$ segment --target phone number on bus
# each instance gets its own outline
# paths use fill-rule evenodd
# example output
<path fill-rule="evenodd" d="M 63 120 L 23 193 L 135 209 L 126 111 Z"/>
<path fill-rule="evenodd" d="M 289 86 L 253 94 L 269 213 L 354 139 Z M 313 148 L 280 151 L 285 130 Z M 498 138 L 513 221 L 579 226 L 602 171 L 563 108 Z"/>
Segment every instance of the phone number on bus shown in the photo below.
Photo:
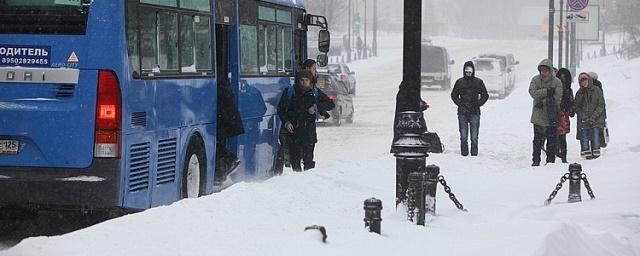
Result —
<path fill-rule="evenodd" d="M 19 64 L 30 65 L 46 65 L 50 64 L 48 59 L 44 59 L 24 58 L 2 58 L 1 60 L 1 64 L 16 64 L 21 65 Z"/>

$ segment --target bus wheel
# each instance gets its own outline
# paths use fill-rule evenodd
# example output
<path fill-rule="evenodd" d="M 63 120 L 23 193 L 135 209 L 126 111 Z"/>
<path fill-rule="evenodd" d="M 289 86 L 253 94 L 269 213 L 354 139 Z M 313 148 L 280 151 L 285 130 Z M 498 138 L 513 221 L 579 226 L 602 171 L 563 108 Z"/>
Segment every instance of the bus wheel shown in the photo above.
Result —
<path fill-rule="evenodd" d="M 206 163 L 204 151 L 202 143 L 196 143 L 192 142 L 189 146 L 186 156 L 183 169 L 182 194 L 182 198 L 196 198 L 201 195 L 203 190 L 202 186 L 205 180 L 204 178 L 206 171 Z"/>

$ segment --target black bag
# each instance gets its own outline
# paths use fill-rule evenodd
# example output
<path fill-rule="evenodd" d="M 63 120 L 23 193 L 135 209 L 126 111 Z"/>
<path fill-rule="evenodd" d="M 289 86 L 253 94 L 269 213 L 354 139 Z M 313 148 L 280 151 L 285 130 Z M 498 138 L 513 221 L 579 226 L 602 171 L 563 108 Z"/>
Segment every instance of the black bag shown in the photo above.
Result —
<path fill-rule="evenodd" d="M 434 153 L 443 153 L 444 149 L 444 145 L 442 144 L 440 139 L 436 132 L 427 132 L 422 134 L 422 138 L 428 143 L 429 143 L 429 147 L 427 152 Z"/>

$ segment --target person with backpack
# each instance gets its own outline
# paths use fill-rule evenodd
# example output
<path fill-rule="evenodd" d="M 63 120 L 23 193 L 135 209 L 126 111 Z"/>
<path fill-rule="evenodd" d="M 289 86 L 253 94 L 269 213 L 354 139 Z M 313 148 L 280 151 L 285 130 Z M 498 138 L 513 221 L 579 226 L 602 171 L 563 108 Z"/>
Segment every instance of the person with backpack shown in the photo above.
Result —
<path fill-rule="evenodd" d="M 319 117 L 321 112 L 327 112 L 334 108 L 335 104 L 323 92 L 312 85 L 312 81 L 314 77 L 313 73 L 309 70 L 304 69 L 298 72 L 296 79 L 296 83 L 292 86 L 285 89 L 278 105 L 278 114 L 283 124 L 283 128 L 288 134 L 289 141 L 287 142 L 289 150 L 291 166 L 294 171 L 303 171 L 302 164 L 304 164 L 304 170 L 308 170 L 315 167 L 314 154 L 314 149 L 317 142 L 316 121 Z"/>
<path fill-rule="evenodd" d="M 561 81 L 563 86 L 562 97 L 560 105 L 559 119 L 558 123 L 556 127 L 556 134 L 558 138 L 557 156 L 561 158 L 562 163 L 567 163 L 567 142 L 566 137 L 569 132 L 570 134 L 570 118 L 575 116 L 574 106 L 574 101 L 573 92 L 571 88 L 572 80 L 572 76 L 569 70 L 565 68 L 562 68 L 557 71 L 556 76 Z"/>
<path fill-rule="evenodd" d="M 558 120 L 559 110 L 562 97 L 562 82 L 553 75 L 553 66 L 551 60 L 545 58 L 538 66 L 539 74 L 532 78 L 528 91 L 533 100 L 533 105 L 531 119 L 531 123 L 533 124 L 534 132 L 532 160 L 532 166 L 539 166 L 541 161 L 540 155 L 546 140 L 546 163 L 554 163 L 556 155 L 556 127 Z"/>

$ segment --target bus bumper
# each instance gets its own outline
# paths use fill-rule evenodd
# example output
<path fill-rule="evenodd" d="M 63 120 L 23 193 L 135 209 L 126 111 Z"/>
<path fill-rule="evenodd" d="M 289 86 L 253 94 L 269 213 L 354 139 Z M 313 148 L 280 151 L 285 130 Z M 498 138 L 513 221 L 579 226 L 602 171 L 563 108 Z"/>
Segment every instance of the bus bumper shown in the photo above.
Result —
<path fill-rule="evenodd" d="M 108 159 L 94 158 L 92 164 L 87 168 L 78 169 L 60 168 L 7 167 L 0 167 L 0 206 L 21 206 L 55 208 L 76 208 L 93 209 L 116 208 L 121 206 L 120 183 L 120 159 Z"/>

